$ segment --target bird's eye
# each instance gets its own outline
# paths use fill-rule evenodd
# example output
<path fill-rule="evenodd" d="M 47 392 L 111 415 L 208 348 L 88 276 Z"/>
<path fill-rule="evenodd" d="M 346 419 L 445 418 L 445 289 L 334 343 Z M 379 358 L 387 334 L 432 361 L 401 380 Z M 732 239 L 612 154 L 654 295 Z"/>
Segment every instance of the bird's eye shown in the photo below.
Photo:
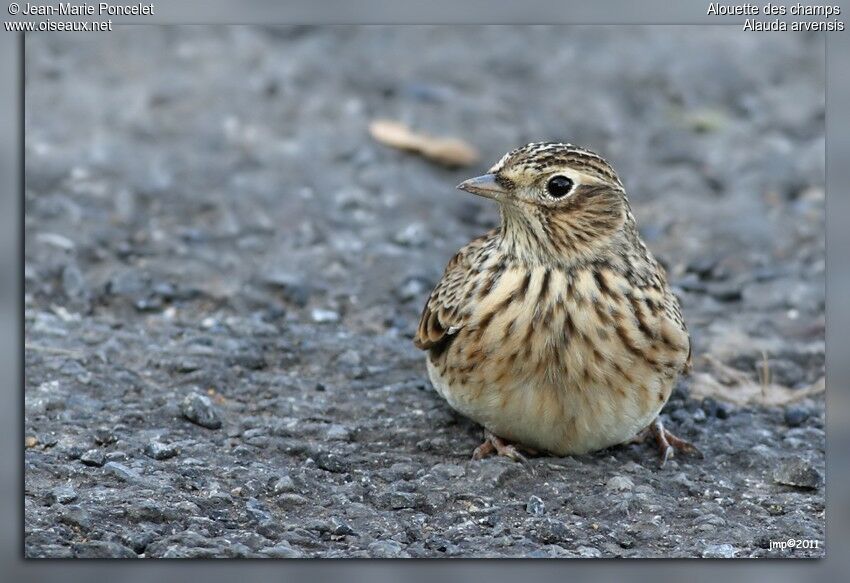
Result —
<path fill-rule="evenodd" d="M 562 175 L 556 175 L 549 180 L 546 187 L 549 194 L 554 198 L 560 198 L 566 196 L 571 190 L 574 184 L 572 180 Z"/>

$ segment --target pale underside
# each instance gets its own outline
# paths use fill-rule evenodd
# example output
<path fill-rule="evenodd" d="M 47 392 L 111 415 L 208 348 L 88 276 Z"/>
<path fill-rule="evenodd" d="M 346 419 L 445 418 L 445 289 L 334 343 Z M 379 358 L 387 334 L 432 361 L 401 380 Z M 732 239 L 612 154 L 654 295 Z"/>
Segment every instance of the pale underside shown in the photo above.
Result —
<path fill-rule="evenodd" d="M 629 281 L 617 265 L 599 265 L 568 269 L 506 263 L 494 250 L 496 233 L 470 243 L 453 259 L 426 306 L 416 340 L 418 346 L 429 350 L 428 371 L 433 385 L 452 407 L 503 438 L 558 455 L 585 453 L 627 441 L 651 423 L 666 402 L 689 356 L 689 340 L 675 298 L 663 281 Z"/>

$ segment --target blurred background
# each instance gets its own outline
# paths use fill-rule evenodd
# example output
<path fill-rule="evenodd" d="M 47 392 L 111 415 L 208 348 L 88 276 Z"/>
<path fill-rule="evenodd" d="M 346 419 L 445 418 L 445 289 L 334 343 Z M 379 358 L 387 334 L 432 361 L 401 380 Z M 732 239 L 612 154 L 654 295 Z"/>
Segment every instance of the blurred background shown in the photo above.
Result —
<path fill-rule="evenodd" d="M 749 261 L 751 267 L 819 269 L 807 307 L 823 297 L 824 51 L 817 36 L 741 35 L 726 27 L 329 27 L 314 28 L 192 27 L 125 29 L 107 37 L 33 36 L 27 53 L 27 226 L 29 249 L 37 258 L 45 231 L 67 236 L 75 245 L 74 267 L 85 272 L 85 286 L 72 298 L 87 308 L 86 293 L 127 272 L 153 280 L 150 288 L 136 290 L 162 303 L 152 285 L 166 281 L 183 292 L 225 301 L 240 310 L 280 308 L 310 317 L 272 288 L 300 287 L 307 307 L 333 311 L 350 327 L 378 332 L 409 333 L 428 291 L 455 249 L 497 222 L 496 208 L 453 189 L 462 179 L 482 172 L 510 149 L 530 141 L 568 141 L 594 149 L 609 159 L 624 180 L 646 239 L 677 276 Z M 370 140 L 367 125 L 375 118 L 393 118 L 426 133 L 463 138 L 481 151 L 480 164 L 450 172 Z"/>
<path fill-rule="evenodd" d="M 233 553 L 219 538 L 240 539 L 242 555 L 353 556 L 781 556 L 765 548 L 765 533 L 823 539 L 824 215 L 824 40 L 818 35 L 741 34 L 738 27 L 641 26 L 173 27 L 118 27 L 111 35 L 30 35 L 26 42 L 25 324 L 26 328 L 26 552 L 31 556 L 117 556 L 127 551 L 148 556 L 201 556 Z M 496 207 L 453 188 L 520 144 L 563 140 L 592 149 L 610 160 L 626 186 L 642 235 L 670 273 L 695 342 L 695 369 L 666 410 L 674 425 L 699 442 L 713 460 L 688 470 L 680 501 L 663 529 L 609 512 L 618 504 L 669 507 L 657 474 L 630 475 L 633 486 L 652 488 L 578 506 L 561 495 L 588 477 L 553 469 L 554 490 L 545 492 L 497 460 L 474 466 L 465 461 L 478 436 L 476 428 L 455 416 L 428 388 L 423 357 L 410 343 L 422 305 L 455 250 L 499 221 Z M 380 118 L 402 122 L 415 133 L 459 139 L 479 154 L 476 162 L 453 168 L 373 140 L 369 125 Z M 635 447 L 580 461 L 600 485 L 649 454 Z M 470 533 L 457 526 L 469 517 L 462 493 L 472 491 L 505 516 Z M 541 519 L 524 510 L 530 496 L 539 496 L 571 534 L 540 536 Z M 220 528 L 125 501 L 133 498 L 195 504 L 186 513 L 222 524 Z M 185 404 L 186 395 L 202 395 L 220 427 L 200 426 Z M 519 500 L 521 541 L 497 546 Z M 594 542 L 575 516 L 593 516 L 605 536 Z M 713 508 L 699 491 L 719 487 L 729 504 Z M 170 445 L 181 453 L 159 460 L 144 451 Z M 709 527 L 679 538 L 669 536 L 697 520 Z M 257 540 L 248 537 L 267 517 L 277 525 Z M 314 523 L 338 518 L 356 534 Z M 63 503 L 55 490 L 68 482 L 76 495 Z M 635 527 L 658 530 L 658 541 L 640 539 Z M 217 479 L 199 473 L 188 460 L 216 469 Z M 361 515 L 346 516 L 342 506 L 362 504 Z M 426 527 L 438 534 L 417 538 L 408 531 Z M 330 501 L 313 506 L 281 495 Z M 491 489 L 514 480 L 511 494 Z M 757 498 L 740 509 L 747 489 Z M 433 469 L 448 458 L 454 469 Z"/>

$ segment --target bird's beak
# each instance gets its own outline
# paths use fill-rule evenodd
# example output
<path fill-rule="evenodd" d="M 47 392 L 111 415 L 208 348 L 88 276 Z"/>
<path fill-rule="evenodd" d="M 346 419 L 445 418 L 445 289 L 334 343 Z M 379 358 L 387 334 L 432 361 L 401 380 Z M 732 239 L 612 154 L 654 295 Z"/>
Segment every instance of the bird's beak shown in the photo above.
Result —
<path fill-rule="evenodd" d="M 503 200 L 507 192 L 496 180 L 495 174 L 486 174 L 465 181 L 458 185 L 457 188 L 477 195 L 496 200 Z"/>

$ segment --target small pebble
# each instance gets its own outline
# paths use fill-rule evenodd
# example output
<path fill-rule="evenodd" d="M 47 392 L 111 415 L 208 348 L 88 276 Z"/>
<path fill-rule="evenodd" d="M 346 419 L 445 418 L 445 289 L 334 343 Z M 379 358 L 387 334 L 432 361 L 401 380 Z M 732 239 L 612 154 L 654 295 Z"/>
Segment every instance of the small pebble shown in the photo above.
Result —
<path fill-rule="evenodd" d="M 545 512 L 545 505 L 542 499 L 536 495 L 532 495 L 529 499 L 526 505 L 526 511 L 530 514 L 536 516 L 542 516 Z"/>
<path fill-rule="evenodd" d="M 673 411 L 670 415 L 671 419 L 680 424 L 687 422 L 691 417 L 690 413 L 684 408 L 680 408 Z"/>
<path fill-rule="evenodd" d="M 391 540 L 386 540 L 382 541 L 375 541 L 368 546 L 368 550 L 370 558 L 397 558 L 410 556 L 405 552 L 403 551 L 401 546 L 398 542 Z"/>
<path fill-rule="evenodd" d="M 284 493 L 276 498 L 276 503 L 280 508 L 289 509 L 299 506 L 306 505 L 309 501 L 303 496 L 293 493 Z"/>
<path fill-rule="evenodd" d="M 144 450 L 145 455 L 156 460 L 165 460 L 176 456 L 180 452 L 176 446 L 169 444 L 165 444 L 158 441 L 151 441 L 145 445 Z"/>
<path fill-rule="evenodd" d="M 106 471 L 111 474 L 126 482 L 136 483 L 144 481 L 143 477 L 139 473 L 123 464 L 118 462 L 110 461 L 103 466 Z"/>
<path fill-rule="evenodd" d="M 336 359 L 337 363 L 351 367 L 356 367 L 361 365 L 362 359 L 360 355 L 357 351 L 351 349 L 343 352 Z"/>
<path fill-rule="evenodd" d="M 394 490 L 382 494 L 376 499 L 379 506 L 390 510 L 413 509 L 421 507 L 424 503 L 424 496 L 418 493 L 405 492 Z"/>
<path fill-rule="evenodd" d="M 116 436 L 110 429 L 104 428 L 98 428 L 95 432 L 94 439 L 97 444 L 104 445 L 113 443 L 118 440 Z"/>
<path fill-rule="evenodd" d="M 441 477 L 454 480 L 464 477 L 466 474 L 466 468 L 458 464 L 440 463 L 431 468 L 431 472 Z"/>
<path fill-rule="evenodd" d="M 598 558 L 602 556 L 601 552 L 597 549 L 592 547 L 584 546 L 579 546 L 578 549 L 579 555 L 584 558 Z"/>
<path fill-rule="evenodd" d="M 281 542 L 272 547 L 268 547 L 260 551 L 262 554 L 272 558 L 301 558 L 304 554 L 295 549 L 285 542 Z"/>
<path fill-rule="evenodd" d="M 809 418 L 810 414 L 808 410 L 800 407 L 790 407 L 785 410 L 784 417 L 785 424 L 791 427 L 797 427 L 804 423 Z"/>
<path fill-rule="evenodd" d="M 707 417 L 717 417 L 718 405 L 716 400 L 710 397 L 705 397 L 701 403 L 701 407 L 703 411 Z"/>
<path fill-rule="evenodd" d="M 807 461 L 800 459 L 794 459 L 783 463 L 778 467 L 774 473 L 774 479 L 778 484 L 790 486 L 803 489 L 817 489 L 823 484 L 823 478 L 820 473 Z"/>
<path fill-rule="evenodd" d="M 315 457 L 316 465 L 320 468 L 329 472 L 338 473 L 344 473 L 348 471 L 350 462 L 344 457 L 333 452 L 321 451 Z"/>
<path fill-rule="evenodd" d="M 608 480 L 606 484 L 606 488 L 610 490 L 619 492 L 632 490 L 635 484 L 628 478 L 624 476 L 614 476 Z"/>
<path fill-rule="evenodd" d="M 53 488 L 46 497 L 49 504 L 58 503 L 63 504 L 67 504 L 77 499 L 78 494 L 70 484 L 66 484 Z"/>
<path fill-rule="evenodd" d="M 272 516 L 262 502 L 255 498 L 249 498 L 246 503 L 246 513 L 249 518 L 259 523 L 264 523 L 272 520 Z"/>
<path fill-rule="evenodd" d="M 84 464 L 88 466 L 101 467 L 106 463 L 106 459 L 104 453 L 96 449 L 92 449 L 87 451 L 80 456 L 80 461 Z"/>
<path fill-rule="evenodd" d="M 70 506 L 64 507 L 58 517 L 59 521 L 65 524 L 84 530 L 88 530 L 92 527 L 93 523 L 90 513 L 85 509 L 78 505 L 74 505 Z"/>
<path fill-rule="evenodd" d="M 330 532 L 334 535 L 339 536 L 355 535 L 356 534 L 353 528 L 347 523 L 334 517 L 331 521 L 331 528 Z"/>
<path fill-rule="evenodd" d="M 323 323 L 336 322 L 340 320 L 340 315 L 336 312 L 331 310 L 315 308 L 311 312 L 311 317 L 314 322 L 319 323 Z"/>
<path fill-rule="evenodd" d="M 100 558 L 110 559 L 121 558 L 133 558 L 137 557 L 136 553 L 131 549 L 118 543 L 107 541 L 92 541 L 83 543 L 76 543 L 72 546 L 75 558 L 91 559 Z"/>
<path fill-rule="evenodd" d="M 350 430 L 342 425 L 336 424 L 332 424 L 327 428 L 325 436 L 328 440 L 337 441 L 349 441 L 351 438 L 351 434 Z"/>
<path fill-rule="evenodd" d="M 428 291 L 427 284 L 421 279 L 416 277 L 408 279 L 394 291 L 396 295 L 403 302 L 414 300 L 423 296 Z"/>
<path fill-rule="evenodd" d="M 702 553 L 703 558 L 734 558 L 736 555 L 736 549 L 730 544 L 713 544 L 706 546 Z"/>
<path fill-rule="evenodd" d="M 273 491 L 275 494 L 290 493 L 298 491 L 294 482 L 291 477 L 287 475 L 288 476 L 283 476 L 276 480 L 273 487 Z"/>
<path fill-rule="evenodd" d="M 400 245 L 410 247 L 419 247 L 425 244 L 429 240 L 430 235 L 425 225 L 421 223 L 411 223 L 393 236 L 393 240 Z"/>
<path fill-rule="evenodd" d="M 546 517 L 541 520 L 537 526 L 537 538 L 542 542 L 548 544 L 559 543 L 571 538 L 572 533 L 567 525 L 563 521 L 550 517 Z"/>
<path fill-rule="evenodd" d="M 209 397 L 198 393 L 191 393 L 185 397 L 181 404 L 181 411 L 184 417 L 190 421 L 200 426 L 211 429 L 217 429 L 221 427 L 222 423 L 217 409 Z"/>

